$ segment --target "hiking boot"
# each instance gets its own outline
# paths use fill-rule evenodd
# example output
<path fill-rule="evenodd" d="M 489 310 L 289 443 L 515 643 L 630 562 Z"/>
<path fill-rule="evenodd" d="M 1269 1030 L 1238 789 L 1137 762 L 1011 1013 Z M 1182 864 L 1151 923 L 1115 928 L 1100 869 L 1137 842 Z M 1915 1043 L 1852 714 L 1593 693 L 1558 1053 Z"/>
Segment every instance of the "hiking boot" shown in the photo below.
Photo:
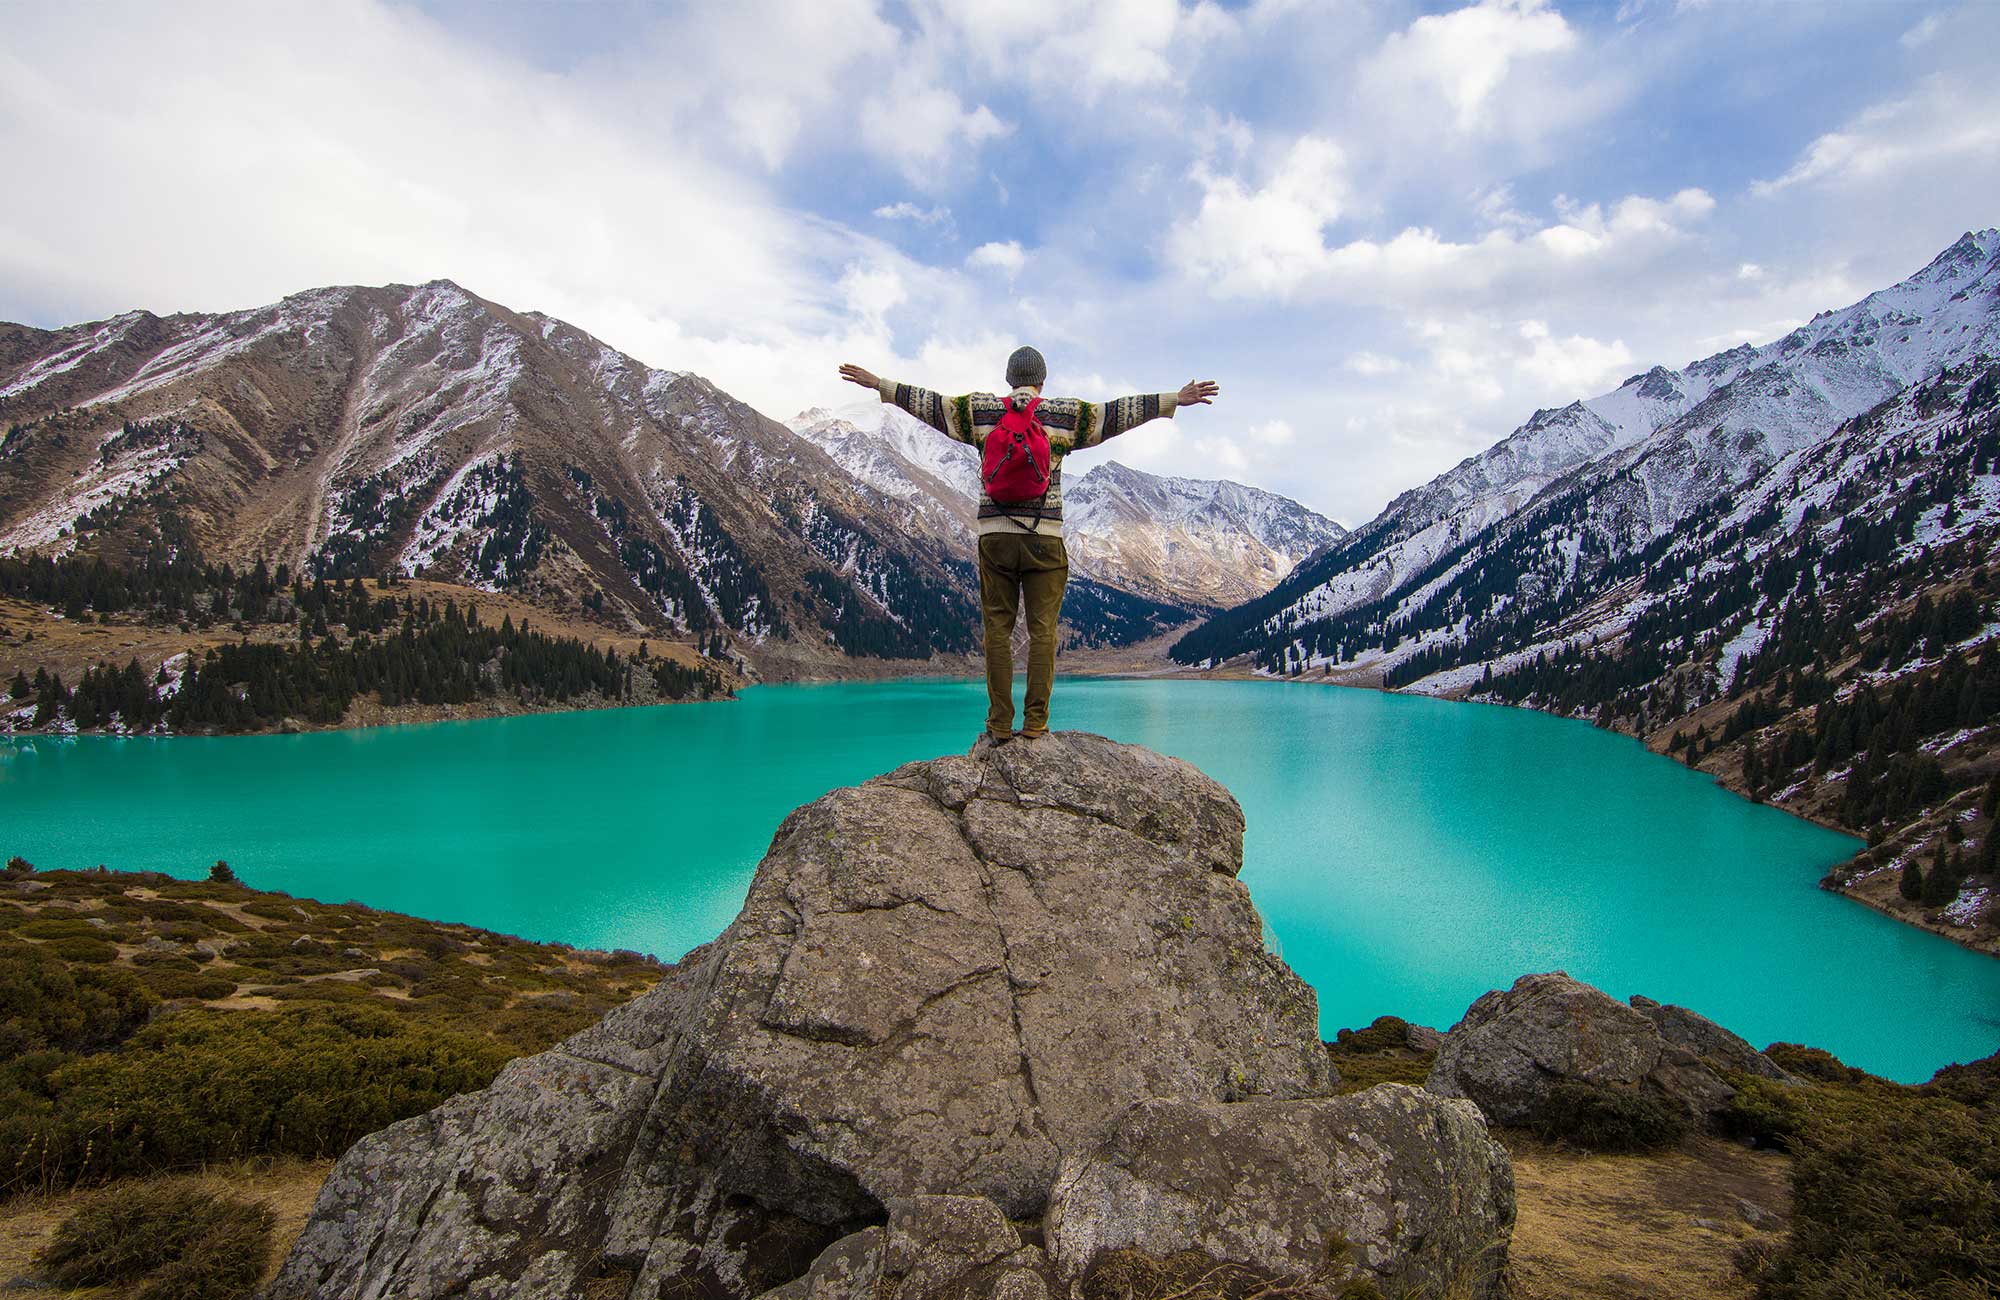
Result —
<path fill-rule="evenodd" d="M 998 733 L 982 730 L 972 749 L 973 754 L 979 753 L 985 748 L 994 748 L 1008 743 L 1014 739 L 1014 733 Z"/>
<path fill-rule="evenodd" d="M 1047 727 L 1033 730 L 1023 729 L 1013 733 L 1014 738 L 1026 740 L 1034 740 L 1047 737 L 1050 733 Z"/>

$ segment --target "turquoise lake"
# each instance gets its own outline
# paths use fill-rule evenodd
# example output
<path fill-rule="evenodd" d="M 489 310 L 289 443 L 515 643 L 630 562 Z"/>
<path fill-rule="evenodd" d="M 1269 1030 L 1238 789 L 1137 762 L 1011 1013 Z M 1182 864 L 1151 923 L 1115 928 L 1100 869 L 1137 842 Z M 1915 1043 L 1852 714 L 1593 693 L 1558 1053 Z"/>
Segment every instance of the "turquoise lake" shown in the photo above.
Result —
<path fill-rule="evenodd" d="M 1814 888 L 1856 842 L 1741 798 L 1620 736 L 1531 712 L 1350 690 L 1270 683 L 1062 680 L 1053 721 L 1183 756 L 1232 788 L 1248 815 L 1245 879 L 1289 961 L 1318 991 L 1324 1033 L 1389 1013 L 1448 1028 L 1477 995 L 1527 972 L 1561 968 L 1622 998 L 1636 992 L 1690 1006 L 1762 1045 L 1776 1039 L 1823 1045 L 1851 1063 L 1905 1082 L 2000 1049 L 2000 963 Z M 253 885 L 587 946 L 635 948 L 672 959 L 728 923 L 777 824 L 792 807 L 910 760 L 966 749 L 984 714 L 982 682 L 919 681 L 888 684 L 758 687 L 732 702 L 290 736 L 0 741 L 0 855 L 22 854 L 42 868 L 106 865 L 199 877 L 219 857 Z"/>

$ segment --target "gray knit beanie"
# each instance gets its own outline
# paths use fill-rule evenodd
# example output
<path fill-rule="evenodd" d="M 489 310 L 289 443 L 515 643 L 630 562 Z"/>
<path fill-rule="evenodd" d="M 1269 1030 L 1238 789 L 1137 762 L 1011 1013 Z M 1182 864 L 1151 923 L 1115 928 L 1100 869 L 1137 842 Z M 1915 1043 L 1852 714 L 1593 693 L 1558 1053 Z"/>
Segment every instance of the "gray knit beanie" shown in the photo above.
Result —
<path fill-rule="evenodd" d="M 1005 377 L 1010 389 L 1042 385 L 1046 380 L 1047 371 L 1044 357 L 1034 347 L 1022 346 L 1012 353 L 1007 363 Z"/>

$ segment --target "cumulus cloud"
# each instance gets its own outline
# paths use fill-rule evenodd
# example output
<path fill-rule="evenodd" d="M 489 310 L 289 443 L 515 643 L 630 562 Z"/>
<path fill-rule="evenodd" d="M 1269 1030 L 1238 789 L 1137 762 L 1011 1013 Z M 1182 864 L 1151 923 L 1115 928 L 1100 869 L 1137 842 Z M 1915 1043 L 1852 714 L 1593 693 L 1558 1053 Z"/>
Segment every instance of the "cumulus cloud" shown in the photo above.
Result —
<path fill-rule="evenodd" d="M 863 153 L 904 174 L 922 190 L 936 189 L 944 166 L 969 166 L 982 145 L 1007 133 L 1010 125 L 984 103 L 967 101 L 944 46 L 889 19 L 878 0 L 733 0 L 727 4 L 692 4 L 651 11 L 641 38 L 596 69 L 609 84 L 592 90 L 636 122 L 652 122 L 702 141 L 717 139 L 776 171 L 805 149 Z"/>
<path fill-rule="evenodd" d="M 1568 52 L 1577 46 L 1577 35 L 1547 0 L 1487 0 L 1449 13 L 1420 16 L 1403 31 L 1390 36 L 1363 75 L 1371 89 L 1404 88 L 1424 96 L 1437 96 L 1450 110 L 1450 122 L 1459 132 L 1476 133 L 1496 125 L 1492 107 L 1502 86 L 1516 69 L 1544 57 Z"/>
<path fill-rule="evenodd" d="M 997 270 L 1010 277 L 1018 273 L 1025 263 L 1025 254 L 1019 241 L 990 242 L 980 245 L 967 257 L 967 265 L 972 268 Z"/>
<path fill-rule="evenodd" d="M 1189 275 L 1210 281 L 1219 291 L 1287 296 L 1324 269 L 1328 253 L 1324 239 L 1325 228 L 1342 214 L 1346 192 L 1342 152 L 1334 142 L 1306 134 L 1293 143 L 1265 185 L 1253 188 L 1238 177 L 1211 173 L 1205 164 L 1196 167 L 1191 175 L 1204 189 L 1198 214 L 1171 232 L 1168 255 Z"/>
<path fill-rule="evenodd" d="M 1559 338 L 1552 335 L 1547 323 L 1537 320 L 1525 320 L 1518 325 L 1519 336 L 1529 344 L 1530 351 L 1518 361 L 1522 368 L 1553 389 L 1573 393 L 1589 392 L 1628 370 L 1634 357 L 1621 339 L 1606 343 L 1580 334 Z"/>
<path fill-rule="evenodd" d="M 1339 146 L 1309 134 L 1295 141 L 1261 185 L 1199 165 L 1190 174 L 1204 191 L 1199 208 L 1171 231 L 1167 257 L 1182 273 L 1225 297 L 1292 297 L 1319 294 L 1378 301 L 1407 300 L 1410 295 L 1470 298 L 1526 278 L 1631 268 L 1662 248 L 1672 246 L 1715 209 L 1715 200 L 1701 188 L 1685 188 L 1664 199 L 1632 194 L 1607 205 L 1557 199 L 1557 219 L 1540 224 L 1518 216 L 1472 240 L 1450 240 L 1429 227 L 1409 227 L 1385 240 L 1359 238 L 1334 243 L 1327 234 L 1344 212 L 1349 191 Z"/>
<path fill-rule="evenodd" d="M 930 191 L 947 180 L 946 168 L 984 143 L 1008 133 L 1011 128 L 983 104 L 968 107 L 956 92 L 941 85 L 927 83 L 915 73 L 898 73 L 891 93 L 871 97 L 861 102 L 858 117 L 861 136 L 876 153 L 889 160 L 916 186 Z"/>

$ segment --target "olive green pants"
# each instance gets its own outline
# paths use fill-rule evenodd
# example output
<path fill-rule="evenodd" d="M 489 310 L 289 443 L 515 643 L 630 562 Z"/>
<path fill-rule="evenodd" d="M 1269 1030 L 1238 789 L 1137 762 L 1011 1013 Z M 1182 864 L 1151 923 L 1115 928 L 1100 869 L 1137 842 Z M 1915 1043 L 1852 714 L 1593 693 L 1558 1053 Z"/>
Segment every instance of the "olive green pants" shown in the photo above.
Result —
<path fill-rule="evenodd" d="M 1046 732 L 1056 650 L 1058 621 L 1069 567 L 1063 538 L 1024 533 L 1018 534 L 990 534 L 979 537 L 979 565 L 989 706 L 987 732 L 1000 736 L 1011 735 L 1013 724 L 1011 640 L 1019 608 L 1025 599 L 1029 644 L 1023 730 L 1028 733 Z"/>

